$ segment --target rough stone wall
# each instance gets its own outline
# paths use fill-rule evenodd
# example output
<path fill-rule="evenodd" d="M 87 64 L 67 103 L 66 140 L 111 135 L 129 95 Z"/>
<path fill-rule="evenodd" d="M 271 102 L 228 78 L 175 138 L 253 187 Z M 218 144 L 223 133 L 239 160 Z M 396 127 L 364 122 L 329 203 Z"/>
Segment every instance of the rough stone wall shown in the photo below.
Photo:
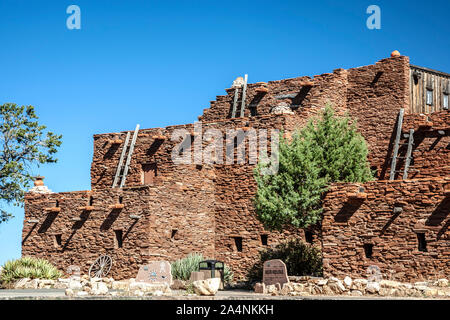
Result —
<path fill-rule="evenodd" d="M 23 233 L 22 254 L 46 258 L 56 265 L 62 270 L 66 270 L 69 265 L 78 265 L 83 273 L 87 273 L 90 266 L 99 255 L 108 254 L 113 258 L 114 262 L 110 275 L 117 279 L 135 277 L 140 265 L 152 260 L 166 259 L 171 261 L 193 252 L 200 252 L 208 256 L 214 255 L 214 234 L 213 195 L 208 187 L 200 189 L 188 186 L 174 184 L 151 187 L 128 188 L 123 190 L 107 189 L 94 191 L 66 192 L 46 195 L 33 193 L 26 194 L 25 218 Z M 119 196 L 123 196 L 124 209 L 112 209 L 108 206 L 119 203 Z M 122 247 L 118 246 L 115 230 L 122 230 Z M 60 212 L 49 212 L 44 209 L 55 206 L 57 200 L 59 204 Z M 93 211 L 87 211 L 80 208 L 89 205 L 90 197 L 93 197 Z M 61 235 L 61 245 L 57 244 L 56 235 Z"/>
<path fill-rule="evenodd" d="M 449 213 L 450 207 L 450 198 L 444 194 L 445 185 L 450 186 L 450 177 L 397 181 L 378 181 L 362 184 L 368 197 L 363 200 L 348 200 L 348 194 L 358 191 L 358 184 L 334 184 L 324 199 L 324 209 L 322 227 L 322 242 L 325 276 L 340 276 L 365 277 L 368 266 L 375 265 L 379 267 L 385 278 L 393 277 L 398 280 L 407 280 L 448 278 L 450 274 L 450 232 L 448 228 L 450 221 Z M 425 233 L 427 252 L 418 251 L 418 233 Z M 373 244 L 373 254 L 371 258 L 365 256 L 364 244 Z M 402 212 L 395 212 L 393 207 L 402 207 Z"/>
<path fill-rule="evenodd" d="M 190 164 L 175 164 L 172 160 L 172 151 L 177 149 L 182 138 L 172 139 L 175 130 L 184 130 L 190 140 L 185 146 L 191 146 L 190 152 L 199 144 L 204 148 L 209 145 L 209 140 L 194 128 L 194 124 L 140 130 L 136 143 L 124 191 L 133 207 L 133 212 L 142 211 L 143 215 L 128 233 L 128 239 L 123 248 L 113 249 L 114 231 L 101 230 L 103 222 L 110 214 L 108 207 L 93 210 L 85 222 L 73 222 L 71 218 L 80 216 L 79 204 L 87 201 L 88 193 L 82 192 L 53 194 L 48 196 L 28 194 L 26 200 L 26 219 L 47 219 L 43 209 L 51 199 L 60 197 L 62 210 L 49 225 L 49 231 L 39 232 L 41 222 L 32 230 L 26 220 L 24 226 L 24 253 L 49 257 L 60 266 L 79 263 L 86 269 L 97 256 L 107 252 L 113 255 L 122 271 L 114 276 L 122 278 L 135 276 L 139 265 L 150 259 L 165 259 L 171 261 L 200 250 L 206 257 L 223 260 L 233 268 L 237 279 L 244 278 L 249 268 L 257 261 L 259 251 L 264 248 L 262 236 L 267 237 L 267 247 L 293 236 L 305 238 L 305 230 L 288 230 L 282 234 L 265 230 L 257 218 L 252 203 L 256 188 L 253 176 L 254 165 L 249 163 L 247 144 L 245 164 L 201 164 L 194 161 Z M 218 97 L 200 118 L 203 133 L 210 128 L 224 133 L 231 129 L 281 129 L 288 136 L 295 130 L 301 128 L 330 101 L 340 115 L 348 112 L 351 118 L 358 120 L 358 128 L 368 143 L 370 164 L 378 169 L 378 179 L 382 180 L 388 178 L 398 111 L 403 107 L 407 112 L 409 100 L 409 60 L 406 56 L 382 60 L 374 65 L 346 70 L 338 69 L 332 73 L 316 76 L 312 79 L 304 77 L 267 82 L 268 93 L 256 95 L 256 90 L 261 84 L 248 84 L 245 117 L 230 119 L 234 89 L 227 89 L 227 95 Z M 427 116 L 433 121 L 433 129 L 418 131 L 413 163 L 410 178 L 434 176 L 440 177 L 449 175 L 448 110 Z M 95 135 L 91 179 L 92 194 L 103 202 L 112 203 L 120 190 L 111 190 L 126 132 Z M 328 223 L 323 230 L 337 230 L 346 236 L 359 237 L 360 230 L 376 230 L 378 225 L 364 223 L 344 230 L 342 223 L 325 218 Z M 152 183 L 144 186 L 144 175 L 142 165 L 156 162 L 157 174 Z M 131 206 L 126 206 L 112 224 L 126 229 L 130 222 Z M 269 110 L 281 102 L 293 106 L 294 114 L 272 115 Z M 61 231 L 63 244 L 67 236 L 74 233 L 65 250 L 54 247 L 54 233 Z M 406 114 L 403 131 L 415 126 L 423 119 L 418 115 Z M 314 244 L 320 244 L 322 237 L 320 225 L 312 230 Z M 339 251 L 330 251 L 324 246 L 329 258 L 341 262 Z M 337 197 L 330 200 L 335 209 L 342 200 Z M 375 183 L 369 184 L 376 191 L 387 182 L 381 181 L 379 186 Z M 419 206 L 412 206 L 415 215 L 424 212 Z M 242 239 L 242 252 L 236 246 L 236 239 Z M 250 107 L 256 107 L 257 116 L 250 116 Z M 433 205 L 441 201 L 437 195 L 431 199 Z M 443 127 L 446 135 L 440 138 L 436 136 Z M 409 189 L 411 200 L 416 196 L 414 189 Z M 403 164 L 400 160 L 397 169 L 402 170 Z M 222 148 L 225 155 L 226 140 Z M 388 197 L 380 191 L 382 199 Z M 80 229 L 72 227 L 81 223 Z M 403 263 L 398 255 L 399 266 Z M 394 253 L 404 254 L 400 249 Z M 381 214 L 380 221 L 386 218 Z"/>
<path fill-rule="evenodd" d="M 426 115 L 414 114 L 409 114 L 405 116 L 403 124 L 403 133 L 409 133 L 409 129 L 414 129 L 414 143 L 412 151 L 412 159 L 410 167 L 408 171 L 408 179 L 412 179 L 430 177 L 442 177 L 450 175 L 450 112 L 446 111 L 441 111 Z M 403 173 L 405 162 L 404 158 L 398 160 L 397 168 L 400 172 L 396 175 L 396 179 L 401 179 Z M 400 156 L 406 156 L 407 145 L 402 145 L 398 152 Z M 420 127 L 424 120 L 431 122 L 432 127 Z M 408 138 L 402 138 L 401 143 L 408 143 Z"/>
<path fill-rule="evenodd" d="M 347 104 L 351 118 L 357 120 L 358 128 L 368 144 L 369 152 L 369 160 L 372 166 L 378 170 L 378 177 L 382 180 L 389 176 L 389 171 L 395 135 L 395 126 L 400 108 L 405 108 L 405 113 L 408 109 L 409 99 L 409 57 L 400 56 L 402 57 L 384 59 L 373 65 L 365 66 L 348 70 Z"/>
<path fill-rule="evenodd" d="M 332 104 L 337 110 L 342 110 L 346 108 L 347 81 L 347 71 L 343 69 L 337 69 L 330 73 L 326 73 L 321 75 L 317 75 L 312 79 L 306 76 L 267 82 L 268 93 L 258 94 L 255 89 L 261 87 L 261 83 L 248 84 L 246 96 L 246 105 L 244 117 L 251 117 L 251 108 L 256 108 L 257 115 L 266 115 L 270 114 L 271 108 L 283 102 L 291 106 L 294 111 L 301 113 L 304 108 L 323 108 L 328 103 Z M 231 118 L 235 89 L 230 88 L 225 91 L 227 91 L 227 95 L 217 96 L 216 101 L 212 101 L 210 109 L 205 109 L 203 115 L 198 119 L 205 122 Z M 236 116 L 240 117 L 240 103 L 237 108 Z M 287 95 L 295 95 L 295 97 L 283 97 Z M 306 85 L 312 82 L 312 86 Z"/>

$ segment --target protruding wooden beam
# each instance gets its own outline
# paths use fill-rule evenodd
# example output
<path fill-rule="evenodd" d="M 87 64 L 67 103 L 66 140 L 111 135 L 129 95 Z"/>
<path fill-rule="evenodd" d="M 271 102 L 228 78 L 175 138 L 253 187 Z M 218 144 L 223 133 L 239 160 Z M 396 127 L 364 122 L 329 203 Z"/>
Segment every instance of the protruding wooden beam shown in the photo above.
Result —
<path fill-rule="evenodd" d="M 117 203 L 117 204 L 110 205 L 109 208 L 110 209 L 122 209 L 124 208 L 124 204 Z"/>

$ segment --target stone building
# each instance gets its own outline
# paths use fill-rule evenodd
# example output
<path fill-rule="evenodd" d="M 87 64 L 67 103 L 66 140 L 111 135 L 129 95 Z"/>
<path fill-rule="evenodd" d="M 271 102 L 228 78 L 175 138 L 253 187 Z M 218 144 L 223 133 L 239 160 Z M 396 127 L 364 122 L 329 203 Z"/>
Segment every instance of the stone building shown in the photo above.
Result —
<path fill-rule="evenodd" d="M 411 65 L 408 57 L 393 53 L 390 57 L 371 65 L 346 70 L 340 69 L 311 78 L 306 76 L 263 83 L 248 84 L 244 81 L 237 81 L 211 104 L 199 118 L 202 132 L 198 132 L 198 124 L 191 124 L 138 130 L 133 150 L 129 149 L 132 131 L 94 135 L 94 150 L 91 171 L 91 190 L 55 193 L 30 191 L 26 194 L 22 254 L 44 257 L 63 269 L 71 265 L 79 265 L 85 273 L 93 261 L 102 254 L 109 254 L 115 261 L 110 274 L 119 279 L 134 277 L 140 265 L 152 260 L 174 260 L 198 251 L 206 257 L 219 259 L 230 265 L 238 278 L 245 278 L 246 271 L 256 262 L 259 250 L 290 237 L 299 237 L 322 248 L 325 276 L 362 276 L 369 265 L 378 265 L 384 274 L 393 273 L 399 280 L 450 277 L 450 217 L 450 114 L 448 110 L 449 74 Z M 377 172 L 375 181 L 362 184 L 339 183 L 333 185 L 325 197 L 322 226 L 304 230 L 289 230 L 283 233 L 266 231 L 256 217 L 252 203 L 256 188 L 253 173 L 254 164 L 249 163 L 247 155 L 245 163 L 207 163 L 195 160 L 191 163 L 173 163 L 173 153 L 182 154 L 197 147 L 207 147 L 209 139 L 201 133 L 211 129 L 224 134 L 227 130 L 278 129 L 288 134 L 303 126 L 311 116 L 318 114 L 328 102 L 340 114 L 349 113 L 368 143 L 370 166 Z M 131 153 L 127 174 L 117 169 L 122 161 Z M 235 148 L 242 143 L 248 152 L 252 143 L 233 141 Z"/>

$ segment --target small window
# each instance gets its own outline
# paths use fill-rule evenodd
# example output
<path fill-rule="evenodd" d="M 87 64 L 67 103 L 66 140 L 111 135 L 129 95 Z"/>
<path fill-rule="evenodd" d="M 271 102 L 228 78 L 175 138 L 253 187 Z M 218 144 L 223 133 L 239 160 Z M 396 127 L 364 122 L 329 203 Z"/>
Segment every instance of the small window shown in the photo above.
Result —
<path fill-rule="evenodd" d="M 305 241 L 311 244 L 313 241 L 313 235 L 311 231 L 305 230 Z"/>
<path fill-rule="evenodd" d="M 123 196 L 119 196 L 119 204 L 122 204 L 123 202 Z"/>
<path fill-rule="evenodd" d="M 373 244 L 366 243 L 363 247 L 364 247 L 365 257 L 368 258 L 372 258 L 373 252 Z"/>
<path fill-rule="evenodd" d="M 94 198 L 91 196 L 89 198 L 89 206 L 93 206 L 94 202 Z"/>
<path fill-rule="evenodd" d="M 449 96 L 448 94 L 444 94 L 443 97 L 443 109 L 444 109 L 448 110 L 449 108 Z"/>
<path fill-rule="evenodd" d="M 55 248 L 60 248 L 62 244 L 62 235 L 60 234 L 55 234 L 54 237 L 54 244 Z"/>
<path fill-rule="evenodd" d="M 250 107 L 250 110 L 251 116 L 257 116 L 257 108 L 255 107 Z"/>
<path fill-rule="evenodd" d="M 123 242 L 123 234 L 122 230 L 114 230 L 115 234 L 115 248 L 122 248 Z"/>
<path fill-rule="evenodd" d="M 266 234 L 261 234 L 261 243 L 263 246 L 267 246 L 268 244 L 268 235 Z"/>
<path fill-rule="evenodd" d="M 433 105 L 433 91 L 428 89 L 426 91 L 426 104 L 429 105 Z"/>
<path fill-rule="evenodd" d="M 425 235 L 425 233 L 417 233 L 418 241 L 418 250 L 423 252 L 427 252 L 427 245 Z"/>
<path fill-rule="evenodd" d="M 171 239 L 177 239 L 174 237 L 176 237 L 178 230 L 176 229 L 172 229 L 171 234 Z"/>
<path fill-rule="evenodd" d="M 143 184 L 146 185 L 150 185 L 154 183 L 154 179 L 157 175 L 157 168 L 156 163 L 152 163 L 148 164 L 144 164 L 142 165 L 143 175 Z"/>
<path fill-rule="evenodd" d="M 239 252 L 242 252 L 242 237 L 232 237 L 234 238 L 235 250 Z"/>
<path fill-rule="evenodd" d="M 55 207 L 59 207 L 59 200 L 56 200 Z"/>

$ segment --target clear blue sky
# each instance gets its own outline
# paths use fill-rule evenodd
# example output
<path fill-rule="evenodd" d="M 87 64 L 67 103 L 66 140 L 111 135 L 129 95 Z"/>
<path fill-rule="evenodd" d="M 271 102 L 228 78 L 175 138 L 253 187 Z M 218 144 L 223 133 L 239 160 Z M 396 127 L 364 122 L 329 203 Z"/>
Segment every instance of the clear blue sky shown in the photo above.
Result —
<path fill-rule="evenodd" d="M 371 64 L 387 56 L 395 49 L 410 57 L 413 64 L 450 72 L 449 52 L 450 48 L 448 17 L 450 10 L 450 0 L 418 1 L 212 1 L 128 1 L 96 0 L 48 1 L 0 0 L 0 104 L 11 102 L 35 106 L 42 123 L 64 136 L 58 163 L 39 168 L 35 173 L 46 176 L 45 183 L 54 191 L 86 190 L 90 188 L 90 164 L 92 157 L 92 134 L 130 130 L 139 122 L 142 128 L 156 127 L 193 122 L 217 95 L 222 95 L 236 77 L 248 73 L 250 82 L 275 80 L 290 77 L 320 74 L 340 67 L 347 68 Z M 14 209 L 15 218 L 0 226 L 0 264 L 9 259 L 19 257 L 23 214 L 23 209 Z M 381 30 L 366 29 L 366 9 L 371 3 L 381 7 Z M 81 9 L 81 30 L 68 30 L 66 7 L 76 3 Z"/>

